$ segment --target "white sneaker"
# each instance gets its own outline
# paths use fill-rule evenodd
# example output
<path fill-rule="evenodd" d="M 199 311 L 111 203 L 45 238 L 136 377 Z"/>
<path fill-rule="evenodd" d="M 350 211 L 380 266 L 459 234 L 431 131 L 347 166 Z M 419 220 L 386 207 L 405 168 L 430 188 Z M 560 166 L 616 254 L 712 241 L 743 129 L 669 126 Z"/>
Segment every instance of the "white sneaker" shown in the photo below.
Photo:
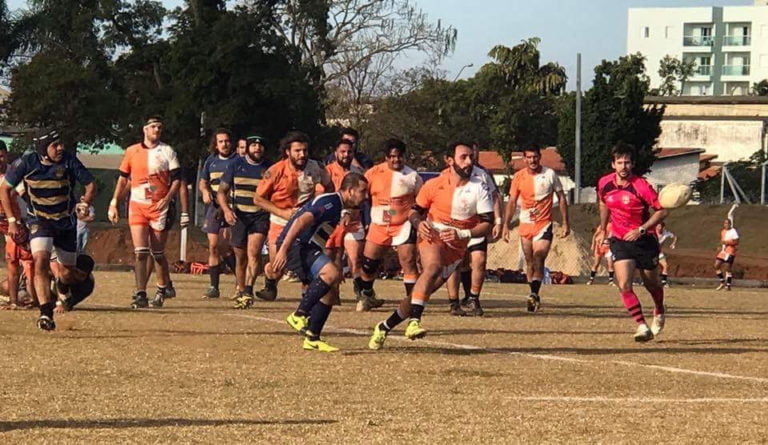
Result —
<path fill-rule="evenodd" d="M 634 338 L 636 342 L 645 342 L 649 341 L 653 339 L 654 335 L 650 328 L 645 323 L 638 325 Z"/>
<path fill-rule="evenodd" d="M 719 290 L 723 290 L 725 288 L 725 284 L 724 283 L 720 283 L 718 287 L 715 289 L 719 291 Z"/>
<path fill-rule="evenodd" d="M 655 315 L 651 326 L 651 331 L 654 336 L 658 336 L 663 330 L 665 326 L 665 314 L 659 314 Z"/>

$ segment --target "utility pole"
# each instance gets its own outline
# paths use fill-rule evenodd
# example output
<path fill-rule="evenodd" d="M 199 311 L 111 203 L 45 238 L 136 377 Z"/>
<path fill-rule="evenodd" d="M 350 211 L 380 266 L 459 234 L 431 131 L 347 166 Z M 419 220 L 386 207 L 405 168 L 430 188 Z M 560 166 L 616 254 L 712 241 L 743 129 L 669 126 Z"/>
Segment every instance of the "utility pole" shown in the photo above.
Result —
<path fill-rule="evenodd" d="M 575 134 L 575 176 L 574 180 L 575 184 L 574 203 L 580 203 L 581 177 L 581 53 L 577 53 L 576 82 L 576 111 Z"/>

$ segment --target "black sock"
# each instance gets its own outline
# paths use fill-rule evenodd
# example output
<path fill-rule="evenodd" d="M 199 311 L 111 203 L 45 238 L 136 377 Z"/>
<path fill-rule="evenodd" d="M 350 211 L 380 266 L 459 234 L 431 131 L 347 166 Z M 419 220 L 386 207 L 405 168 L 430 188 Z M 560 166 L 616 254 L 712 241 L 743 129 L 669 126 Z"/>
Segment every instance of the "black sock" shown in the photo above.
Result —
<path fill-rule="evenodd" d="M 718 272 L 717 275 L 718 278 L 721 283 L 724 282 L 724 276 L 722 272 Z"/>
<path fill-rule="evenodd" d="M 460 273 L 460 279 L 465 296 L 469 297 L 471 290 L 471 278 L 472 270 L 465 270 Z"/>
<path fill-rule="evenodd" d="M 322 330 L 332 310 L 332 306 L 326 304 L 321 301 L 318 301 L 311 310 L 311 315 L 309 319 L 309 330 L 311 333 L 310 340 L 317 340 L 321 337 Z"/>
<path fill-rule="evenodd" d="M 361 277 L 356 277 L 355 281 L 360 290 L 371 290 L 373 287 L 373 281 L 367 281 L 365 280 Z"/>
<path fill-rule="evenodd" d="M 382 330 L 388 332 L 402 322 L 404 318 L 400 314 L 399 310 L 394 310 L 387 320 L 379 325 Z"/>
<path fill-rule="evenodd" d="M 450 305 L 451 309 L 459 309 L 461 306 L 460 300 L 458 298 L 454 300 L 449 300 Z"/>
<path fill-rule="evenodd" d="M 590 273 L 590 280 L 594 280 L 595 277 L 597 272 L 596 270 L 592 270 Z"/>
<path fill-rule="evenodd" d="M 479 300 L 480 293 L 471 293 L 470 291 L 469 296 L 470 300 Z"/>
<path fill-rule="evenodd" d="M 136 292 L 136 296 L 139 297 L 147 298 L 147 294 L 145 290 L 141 290 Z"/>
<path fill-rule="evenodd" d="M 537 295 L 539 294 L 539 291 L 541 287 L 541 281 L 539 280 L 532 280 L 529 284 L 530 290 L 532 294 Z"/>
<path fill-rule="evenodd" d="M 253 295 L 253 286 L 251 285 L 244 287 L 244 292 L 249 295 Z"/>
<path fill-rule="evenodd" d="M 613 281 L 614 279 L 614 271 L 609 271 L 608 277 L 609 275 L 609 281 Z"/>
<path fill-rule="evenodd" d="M 412 295 L 412 292 L 415 285 L 415 283 L 409 283 L 405 282 L 404 285 L 406 293 L 406 296 L 409 297 Z"/>
<path fill-rule="evenodd" d="M 265 278 L 265 289 L 270 290 L 276 290 L 277 288 L 277 280 L 273 279 Z"/>
<path fill-rule="evenodd" d="M 303 293 L 302 298 L 296 313 L 303 316 L 309 315 L 313 309 L 313 307 L 317 305 L 321 298 L 329 292 L 331 287 L 319 278 L 314 279 Z"/>
<path fill-rule="evenodd" d="M 53 319 L 53 315 L 55 306 L 55 303 L 51 302 L 43 304 L 40 307 L 40 314 L 46 316 L 47 316 L 52 319 Z"/>
<path fill-rule="evenodd" d="M 210 284 L 210 286 L 216 289 L 220 288 L 219 287 L 220 267 L 218 264 L 216 265 L 209 266 Z"/>
<path fill-rule="evenodd" d="M 231 271 L 234 272 L 236 268 L 236 259 L 235 255 L 228 255 L 223 258 L 224 261 Z"/>
<path fill-rule="evenodd" d="M 733 276 L 729 275 L 726 278 L 726 284 L 727 286 L 731 286 L 732 282 L 732 277 Z"/>
<path fill-rule="evenodd" d="M 661 279 L 663 284 L 666 284 L 668 280 L 668 275 L 666 274 L 661 274 Z"/>
<path fill-rule="evenodd" d="M 411 309 L 410 318 L 413 319 L 421 319 L 424 309 L 424 305 L 417 304 L 413 304 L 411 305 Z"/>

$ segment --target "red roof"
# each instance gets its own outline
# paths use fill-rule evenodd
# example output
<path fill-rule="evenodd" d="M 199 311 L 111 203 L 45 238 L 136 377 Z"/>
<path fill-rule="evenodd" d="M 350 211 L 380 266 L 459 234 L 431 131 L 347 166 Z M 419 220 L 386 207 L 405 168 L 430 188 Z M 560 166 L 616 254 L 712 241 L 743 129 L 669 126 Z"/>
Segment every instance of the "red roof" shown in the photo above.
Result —
<path fill-rule="evenodd" d="M 493 173 L 506 173 L 505 165 L 501 156 L 498 152 L 492 151 L 480 151 L 478 154 L 478 163 Z M 554 170 L 559 174 L 566 176 L 567 172 L 560 156 L 555 147 L 550 147 L 541 150 L 541 164 Z M 525 167 L 525 162 L 523 158 L 523 152 L 512 152 L 510 165 L 513 172 L 521 169 Z"/>
<path fill-rule="evenodd" d="M 704 149 L 696 148 L 661 148 L 656 154 L 656 159 L 662 159 L 675 157 L 680 156 L 696 154 L 704 153 L 706 151 Z"/>
<path fill-rule="evenodd" d="M 721 173 L 721 166 L 717 165 L 714 165 L 698 172 L 698 179 L 704 181 L 708 180 L 717 176 Z"/>

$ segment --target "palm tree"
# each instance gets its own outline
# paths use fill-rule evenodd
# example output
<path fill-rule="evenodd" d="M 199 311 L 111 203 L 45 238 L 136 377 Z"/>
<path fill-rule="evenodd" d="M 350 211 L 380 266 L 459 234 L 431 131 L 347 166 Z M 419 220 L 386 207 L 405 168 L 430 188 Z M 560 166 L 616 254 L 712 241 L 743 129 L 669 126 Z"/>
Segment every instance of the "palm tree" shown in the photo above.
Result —
<path fill-rule="evenodd" d="M 539 38 L 535 37 L 523 41 L 519 44 L 511 48 L 503 45 L 498 45 L 492 48 L 488 55 L 495 61 L 484 66 L 483 70 L 490 75 L 502 78 L 506 86 L 516 89 L 532 91 L 544 95 L 559 94 L 565 87 L 567 76 L 563 67 L 556 63 L 549 63 L 540 67 L 540 53 L 538 49 Z"/>

